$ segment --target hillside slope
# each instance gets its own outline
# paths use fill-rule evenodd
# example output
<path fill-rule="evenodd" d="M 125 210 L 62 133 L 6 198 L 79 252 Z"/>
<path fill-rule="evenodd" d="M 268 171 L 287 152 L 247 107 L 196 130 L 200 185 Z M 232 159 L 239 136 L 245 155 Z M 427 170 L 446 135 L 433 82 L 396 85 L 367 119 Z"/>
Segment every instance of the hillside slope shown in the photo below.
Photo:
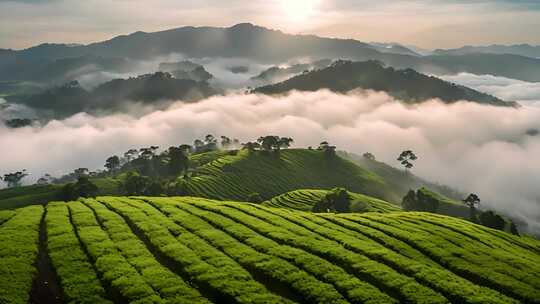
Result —
<path fill-rule="evenodd" d="M 396 70 L 390 67 L 385 67 L 382 63 L 374 61 L 357 62 L 345 61 L 336 61 L 330 66 L 323 69 L 310 71 L 276 84 L 256 88 L 253 92 L 267 94 L 283 94 L 292 90 L 307 91 L 316 91 L 322 89 L 328 89 L 335 92 L 344 93 L 359 88 L 368 90 L 383 91 L 398 99 L 413 103 L 436 98 L 448 103 L 464 100 L 493 105 L 504 106 L 511 106 L 516 104 L 503 101 L 493 96 L 462 86 L 447 82 L 435 77 L 422 74 L 410 69 L 402 70 Z"/>
<path fill-rule="evenodd" d="M 339 58 L 357 60 L 380 60 L 391 66 L 398 68 L 412 68 L 422 72 L 440 75 L 452 73 L 466 72 L 476 74 L 491 74 L 533 82 L 540 81 L 540 60 L 511 54 L 472 54 L 440 56 L 419 56 L 380 52 L 371 45 L 352 39 L 340 39 L 319 37 L 311 35 L 293 35 L 246 23 L 225 28 L 211 27 L 194 27 L 190 26 L 150 33 L 140 32 L 115 37 L 109 40 L 85 45 L 72 46 L 63 44 L 44 44 L 18 51 L 8 51 L 0 52 L 0 80 L 26 80 L 57 66 L 63 67 L 63 59 L 70 61 L 74 58 L 77 63 L 84 57 L 99 58 L 103 62 L 112 61 L 116 58 L 127 58 L 133 61 L 146 60 L 173 54 L 182 54 L 187 58 L 243 58 L 260 62 L 278 64 L 300 58 Z"/>
<path fill-rule="evenodd" d="M 402 197 L 406 195 L 409 190 L 413 190 L 425 187 L 441 194 L 455 200 L 462 200 L 465 196 L 465 194 L 449 187 L 425 180 L 415 175 L 410 171 L 406 171 L 391 166 L 383 162 L 373 159 L 369 159 L 360 155 L 339 150 L 338 155 L 353 162 L 357 165 L 370 171 L 380 176 Z"/>
<path fill-rule="evenodd" d="M 322 200 L 330 191 L 328 190 L 306 189 L 292 191 L 282 194 L 260 204 L 267 207 L 285 208 L 288 209 L 304 211 L 311 211 L 316 203 Z M 357 193 L 349 192 L 350 198 L 350 212 L 356 213 L 369 212 L 379 212 L 383 213 L 390 212 L 401 211 L 401 208 L 394 204 L 389 203 L 385 201 Z"/>
<path fill-rule="evenodd" d="M 0 285 L 0 303 L 23 304 L 35 297 L 34 291 L 42 287 L 39 280 L 32 284 L 33 276 L 40 278 L 45 270 L 58 273 L 45 286 L 58 286 L 59 290 L 47 296 L 60 298 L 61 303 L 369 303 L 537 303 L 540 298 L 540 241 L 514 236 L 453 218 L 423 213 L 400 213 L 355 215 L 315 214 L 242 203 L 212 201 L 198 198 L 122 198 L 100 197 L 94 200 L 49 204 L 46 208 L 35 206 L 16 210 L 0 227 Z M 49 268 L 33 266 L 39 246 L 41 255 L 46 248 L 51 261 Z"/>
<path fill-rule="evenodd" d="M 402 199 L 384 181 L 381 177 L 357 166 L 350 162 L 337 156 L 329 157 L 320 151 L 300 149 L 287 149 L 280 152 L 279 157 L 274 153 L 266 153 L 262 151 L 250 152 L 243 150 L 239 151 L 237 155 L 229 155 L 216 159 L 197 169 L 194 176 L 189 180 L 181 180 L 188 195 L 217 199 L 245 201 L 251 193 L 259 193 L 263 199 L 268 199 L 286 192 L 299 189 L 331 189 L 335 187 L 343 187 L 351 191 L 398 203 Z"/>

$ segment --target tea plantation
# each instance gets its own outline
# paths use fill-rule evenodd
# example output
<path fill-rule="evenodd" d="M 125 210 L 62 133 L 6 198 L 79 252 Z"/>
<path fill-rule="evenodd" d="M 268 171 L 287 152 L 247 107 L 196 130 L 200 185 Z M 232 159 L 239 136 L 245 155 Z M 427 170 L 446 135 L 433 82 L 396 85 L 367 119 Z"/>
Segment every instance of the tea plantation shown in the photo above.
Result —
<path fill-rule="evenodd" d="M 312 200 L 320 198 L 326 191 L 302 190 L 288 193 L 261 204 L 254 204 L 187 197 L 101 197 L 65 203 L 59 202 L 0 212 L 0 303 L 32 303 L 41 294 L 41 303 L 167 303 L 540 303 L 540 241 L 524 236 L 520 237 L 474 224 L 464 220 L 430 213 L 396 211 L 397 207 L 379 200 L 351 193 L 354 200 L 361 204 L 371 202 L 366 211 L 379 212 L 335 214 L 303 212 Z M 44 285 L 43 274 L 53 273 Z M 219 195 L 217 187 L 207 189 Z M 47 263 L 35 262 L 44 256 Z"/>

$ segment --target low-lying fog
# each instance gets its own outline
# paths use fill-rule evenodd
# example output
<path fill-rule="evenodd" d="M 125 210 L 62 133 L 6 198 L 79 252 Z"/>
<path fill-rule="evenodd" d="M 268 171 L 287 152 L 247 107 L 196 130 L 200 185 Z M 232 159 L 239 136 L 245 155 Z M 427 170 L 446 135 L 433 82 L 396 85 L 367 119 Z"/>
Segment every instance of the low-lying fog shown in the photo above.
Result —
<path fill-rule="evenodd" d="M 158 145 L 164 148 L 182 143 L 188 143 L 209 133 L 239 138 L 243 141 L 252 140 L 262 135 L 271 134 L 294 137 L 296 147 L 315 146 L 324 139 L 344 150 L 359 153 L 370 151 L 380 160 L 398 166 L 396 158 L 403 149 L 413 149 L 420 158 L 412 171 L 421 177 L 458 188 L 464 192 L 479 193 L 484 208 L 493 208 L 526 220 L 531 230 L 540 234 L 540 135 L 535 135 L 540 128 L 540 107 L 524 106 L 518 109 L 486 106 L 465 102 L 448 105 L 433 101 L 409 107 L 382 93 L 356 91 L 344 96 L 324 90 L 312 93 L 293 93 L 285 97 L 235 94 L 210 98 L 194 104 L 176 103 L 166 111 L 156 111 L 137 119 L 127 115 L 113 115 L 95 118 L 85 114 L 79 114 L 62 121 L 52 121 L 41 128 L 8 129 L 0 125 L 0 145 L 2 149 L 0 164 L 3 173 L 26 168 L 31 172 L 34 180 L 44 173 L 59 175 L 78 167 L 101 168 L 108 155 L 121 154 L 130 148 Z"/>

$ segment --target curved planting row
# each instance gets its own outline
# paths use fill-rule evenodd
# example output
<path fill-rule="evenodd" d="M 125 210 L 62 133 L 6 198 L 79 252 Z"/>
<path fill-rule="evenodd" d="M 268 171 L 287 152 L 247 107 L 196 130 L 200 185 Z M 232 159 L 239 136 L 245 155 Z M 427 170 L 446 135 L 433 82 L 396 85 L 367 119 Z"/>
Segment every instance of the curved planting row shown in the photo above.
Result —
<path fill-rule="evenodd" d="M 0 303 L 27 303 L 35 274 L 40 222 L 46 229 L 47 250 L 61 289 L 61 299 L 67 303 L 344 303 L 540 303 L 540 241 L 499 232 L 458 219 L 427 213 L 318 214 L 245 203 L 221 202 L 200 198 L 150 198 L 102 197 L 74 202 L 48 204 L 45 215 L 42 207 L 31 207 L 0 214 L 4 220 L 0 227 Z M 324 192 L 302 190 L 282 196 L 284 203 L 296 199 L 306 203 Z"/>
<path fill-rule="evenodd" d="M 321 201 L 329 191 L 327 190 L 309 190 L 303 189 L 301 190 L 294 190 L 275 197 L 268 201 L 262 203 L 263 206 L 272 207 L 285 208 L 303 211 L 311 211 L 316 202 Z M 356 193 L 349 192 L 351 202 L 350 206 L 351 212 L 379 212 L 383 213 L 388 212 L 401 211 L 400 207 L 382 200 Z"/>
<path fill-rule="evenodd" d="M 44 210 L 42 206 L 32 206 L 19 209 L 3 219 L 7 219 L 0 227 L 0 303 L 7 304 L 24 304 L 28 302 L 33 279 L 37 271 L 34 265 L 38 252 L 39 229 Z"/>
<path fill-rule="evenodd" d="M 351 191 L 362 193 L 381 198 L 396 199 L 397 195 L 386 185 L 382 178 L 349 162 L 337 156 L 330 157 L 319 151 L 287 149 L 282 151 L 278 154 L 274 153 L 239 151 L 237 155 L 228 155 L 213 160 L 197 169 L 195 175 L 187 184 L 187 190 L 194 196 L 216 199 L 245 201 L 251 193 L 259 193 L 263 199 L 268 199 L 287 192 L 298 189 L 331 189 L 335 187 L 344 187 Z"/>

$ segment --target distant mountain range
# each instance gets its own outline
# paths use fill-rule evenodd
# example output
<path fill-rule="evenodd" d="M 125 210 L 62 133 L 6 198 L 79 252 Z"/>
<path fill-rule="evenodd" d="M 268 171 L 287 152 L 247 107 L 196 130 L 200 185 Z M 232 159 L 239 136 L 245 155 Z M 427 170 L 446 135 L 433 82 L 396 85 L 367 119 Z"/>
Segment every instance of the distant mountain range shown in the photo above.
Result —
<path fill-rule="evenodd" d="M 314 60 L 326 58 L 336 59 L 340 58 L 360 61 L 371 60 L 378 60 L 396 68 L 412 68 L 421 72 L 435 74 L 452 74 L 462 72 L 477 74 L 491 74 L 528 81 L 540 81 L 540 60 L 512 54 L 444 54 L 428 56 L 421 56 L 405 47 L 374 45 L 350 39 L 323 38 L 310 35 L 292 35 L 243 22 L 228 28 L 206 27 L 185 27 L 152 33 L 138 32 L 129 35 L 119 36 L 110 40 L 84 45 L 44 44 L 20 51 L 4 50 L 0 51 L 0 80 L 7 81 L 16 80 L 20 81 L 29 80 L 43 71 L 57 69 L 70 73 L 63 67 L 67 65 L 63 60 L 69 60 L 77 62 L 92 60 L 104 62 L 113 58 L 121 58 L 127 62 L 153 59 L 159 56 L 166 56 L 172 54 L 180 54 L 189 58 L 242 58 L 256 61 L 260 63 L 279 64 L 300 58 L 310 58 Z M 108 68 L 116 68 L 123 67 L 122 62 L 108 64 L 98 64 L 93 66 Z M 82 63 L 74 64 L 74 69 L 79 68 Z"/>
<path fill-rule="evenodd" d="M 137 102 L 156 106 L 169 104 L 173 101 L 180 100 L 191 102 L 219 93 L 219 91 L 210 87 L 206 82 L 199 82 L 189 79 L 176 79 L 170 73 L 157 72 L 157 73 L 144 75 L 127 79 L 116 79 L 102 84 L 90 91 L 83 89 L 76 80 L 50 89 L 40 93 L 28 96 L 22 95 L 17 95 L 10 97 L 6 97 L 8 102 L 23 104 L 32 108 L 50 113 L 51 118 L 64 118 L 80 112 L 94 113 L 98 111 L 118 111 L 128 102 Z"/>
<path fill-rule="evenodd" d="M 335 92 L 345 93 L 358 88 L 387 92 L 396 98 L 413 103 L 436 98 L 448 103 L 464 100 L 499 106 L 515 106 L 517 103 L 507 102 L 490 95 L 482 93 L 466 87 L 447 82 L 435 77 L 422 74 L 411 69 L 397 70 L 391 67 L 384 67 L 382 63 L 375 61 L 358 62 L 342 61 L 336 61 L 329 68 L 307 72 L 280 83 L 257 88 L 253 92 L 268 94 L 282 94 L 292 90 L 307 91 L 315 91 L 325 88 Z"/>
<path fill-rule="evenodd" d="M 479 46 L 465 46 L 460 48 L 454 49 L 446 49 L 448 50 L 441 49 L 435 50 L 433 54 L 440 55 L 463 55 L 479 53 L 494 54 L 511 54 L 524 56 L 534 58 L 540 58 L 540 46 L 534 46 L 527 44 L 521 44 L 517 45 L 501 45 Z"/>
<path fill-rule="evenodd" d="M 384 53 L 390 53 L 406 55 L 419 56 L 421 56 L 421 54 L 416 52 L 413 50 L 400 44 L 396 43 L 386 43 L 370 42 L 369 44 L 378 51 Z"/>

